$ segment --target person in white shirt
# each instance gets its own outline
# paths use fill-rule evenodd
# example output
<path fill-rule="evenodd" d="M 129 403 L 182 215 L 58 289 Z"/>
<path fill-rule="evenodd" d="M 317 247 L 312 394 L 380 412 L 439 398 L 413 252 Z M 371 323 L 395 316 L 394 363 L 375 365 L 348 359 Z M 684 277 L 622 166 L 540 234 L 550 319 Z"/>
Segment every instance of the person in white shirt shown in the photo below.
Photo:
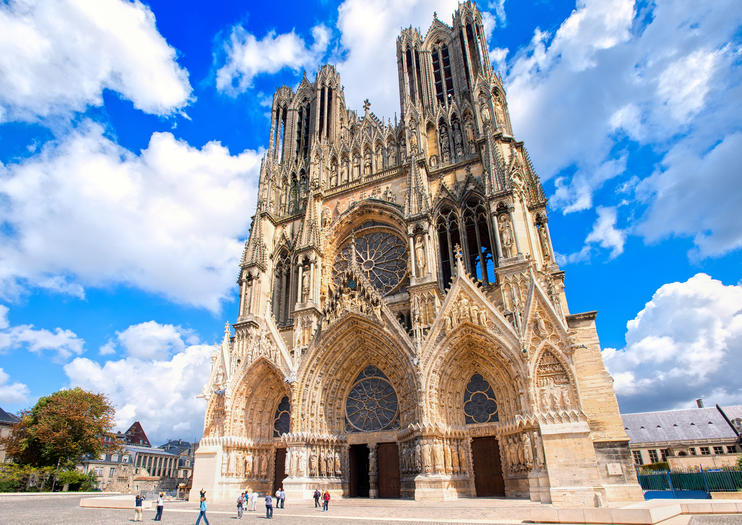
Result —
<path fill-rule="evenodd" d="M 160 491 L 157 501 L 157 509 L 154 521 L 161 521 L 163 511 L 164 503 L 164 493 Z"/>

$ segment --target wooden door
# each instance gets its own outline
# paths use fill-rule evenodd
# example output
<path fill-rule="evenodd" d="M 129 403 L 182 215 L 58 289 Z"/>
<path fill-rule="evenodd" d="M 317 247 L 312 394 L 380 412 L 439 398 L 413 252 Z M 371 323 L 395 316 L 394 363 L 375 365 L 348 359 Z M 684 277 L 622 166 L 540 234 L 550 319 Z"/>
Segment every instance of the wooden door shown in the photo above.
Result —
<path fill-rule="evenodd" d="M 380 498 L 400 498 L 400 479 L 399 456 L 397 443 L 380 443 L 377 447 L 377 478 L 378 494 Z"/>
<path fill-rule="evenodd" d="M 287 476 L 285 470 L 286 448 L 280 448 L 275 451 L 274 473 L 273 494 L 280 488 L 283 486 L 283 481 Z"/>
<path fill-rule="evenodd" d="M 498 440 L 493 437 L 482 437 L 480 438 L 474 438 L 471 445 L 473 462 L 473 469 L 475 480 L 476 495 L 480 497 L 485 496 L 505 496 L 504 483 L 500 457 L 500 453 Z"/>

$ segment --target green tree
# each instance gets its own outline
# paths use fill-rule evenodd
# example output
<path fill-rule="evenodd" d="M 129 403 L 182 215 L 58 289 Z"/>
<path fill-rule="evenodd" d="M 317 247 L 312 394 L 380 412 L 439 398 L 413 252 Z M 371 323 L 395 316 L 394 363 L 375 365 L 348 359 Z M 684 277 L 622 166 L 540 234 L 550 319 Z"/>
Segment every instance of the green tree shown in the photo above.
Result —
<path fill-rule="evenodd" d="M 77 387 L 72 389 L 64 389 L 39 399 L 32 409 L 21 413 L 21 418 L 5 441 L 8 455 L 18 463 L 36 466 L 71 466 L 86 454 L 97 456 L 110 448 L 105 438 L 112 437 L 113 421 L 115 411 L 105 395 L 88 392 Z"/>

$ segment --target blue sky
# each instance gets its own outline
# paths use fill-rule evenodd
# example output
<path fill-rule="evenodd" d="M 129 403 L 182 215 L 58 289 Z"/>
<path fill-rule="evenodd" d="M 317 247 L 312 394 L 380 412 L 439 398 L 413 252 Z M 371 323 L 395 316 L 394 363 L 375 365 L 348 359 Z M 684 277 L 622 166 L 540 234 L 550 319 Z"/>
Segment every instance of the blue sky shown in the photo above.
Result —
<path fill-rule="evenodd" d="M 434 10 L 447 23 L 457 3 L 444 0 L 244 3 L 85 1 L 9 1 L 0 3 L 0 406 L 13 412 L 32 405 L 39 396 L 72 384 L 107 393 L 115 404 L 122 429 L 138 418 L 153 440 L 200 437 L 204 402 L 195 398 L 207 377 L 211 347 L 224 336 L 224 322 L 235 320 L 237 263 L 254 209 L 256 179 L 269 128 L 267 113 L 274 88 L 297 85 L 305 69 L 310 79 L 322 62 L 338 65 L 348 106 L 359 110 L 368 97 L 377 116 L 393 119 L 398 105 L 394 42 L 401 27 L 429 28 Z M 483 4 L 492 61 L 504 78 L 515 133 L 525 143 L 550 199 L 550 231 L 564 271 L 571 312 L 598 310 L 598 330 L 623 411 L 682 407 L 703 396 L 707 403 L 742 403 L 742 381 L 735 372 L 742 357 L 742 233 L 738 210 L 742 209 L 742 11 L 736 1 L 686 2 L 495 0 Z"/>

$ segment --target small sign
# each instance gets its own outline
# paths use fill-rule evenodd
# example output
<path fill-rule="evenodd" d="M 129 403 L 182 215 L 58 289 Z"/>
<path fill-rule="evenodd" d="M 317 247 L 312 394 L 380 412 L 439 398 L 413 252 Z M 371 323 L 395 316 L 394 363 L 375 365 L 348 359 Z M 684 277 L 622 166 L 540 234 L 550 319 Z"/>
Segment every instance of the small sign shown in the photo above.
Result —
<path fill-rule="evenodd" d="M 622 466 L 620 463 L 610 463 L 608 464 L 607 465 L 607 472 L 609 476 L 619 476 L 623 475 L 623 471 Z"/>

